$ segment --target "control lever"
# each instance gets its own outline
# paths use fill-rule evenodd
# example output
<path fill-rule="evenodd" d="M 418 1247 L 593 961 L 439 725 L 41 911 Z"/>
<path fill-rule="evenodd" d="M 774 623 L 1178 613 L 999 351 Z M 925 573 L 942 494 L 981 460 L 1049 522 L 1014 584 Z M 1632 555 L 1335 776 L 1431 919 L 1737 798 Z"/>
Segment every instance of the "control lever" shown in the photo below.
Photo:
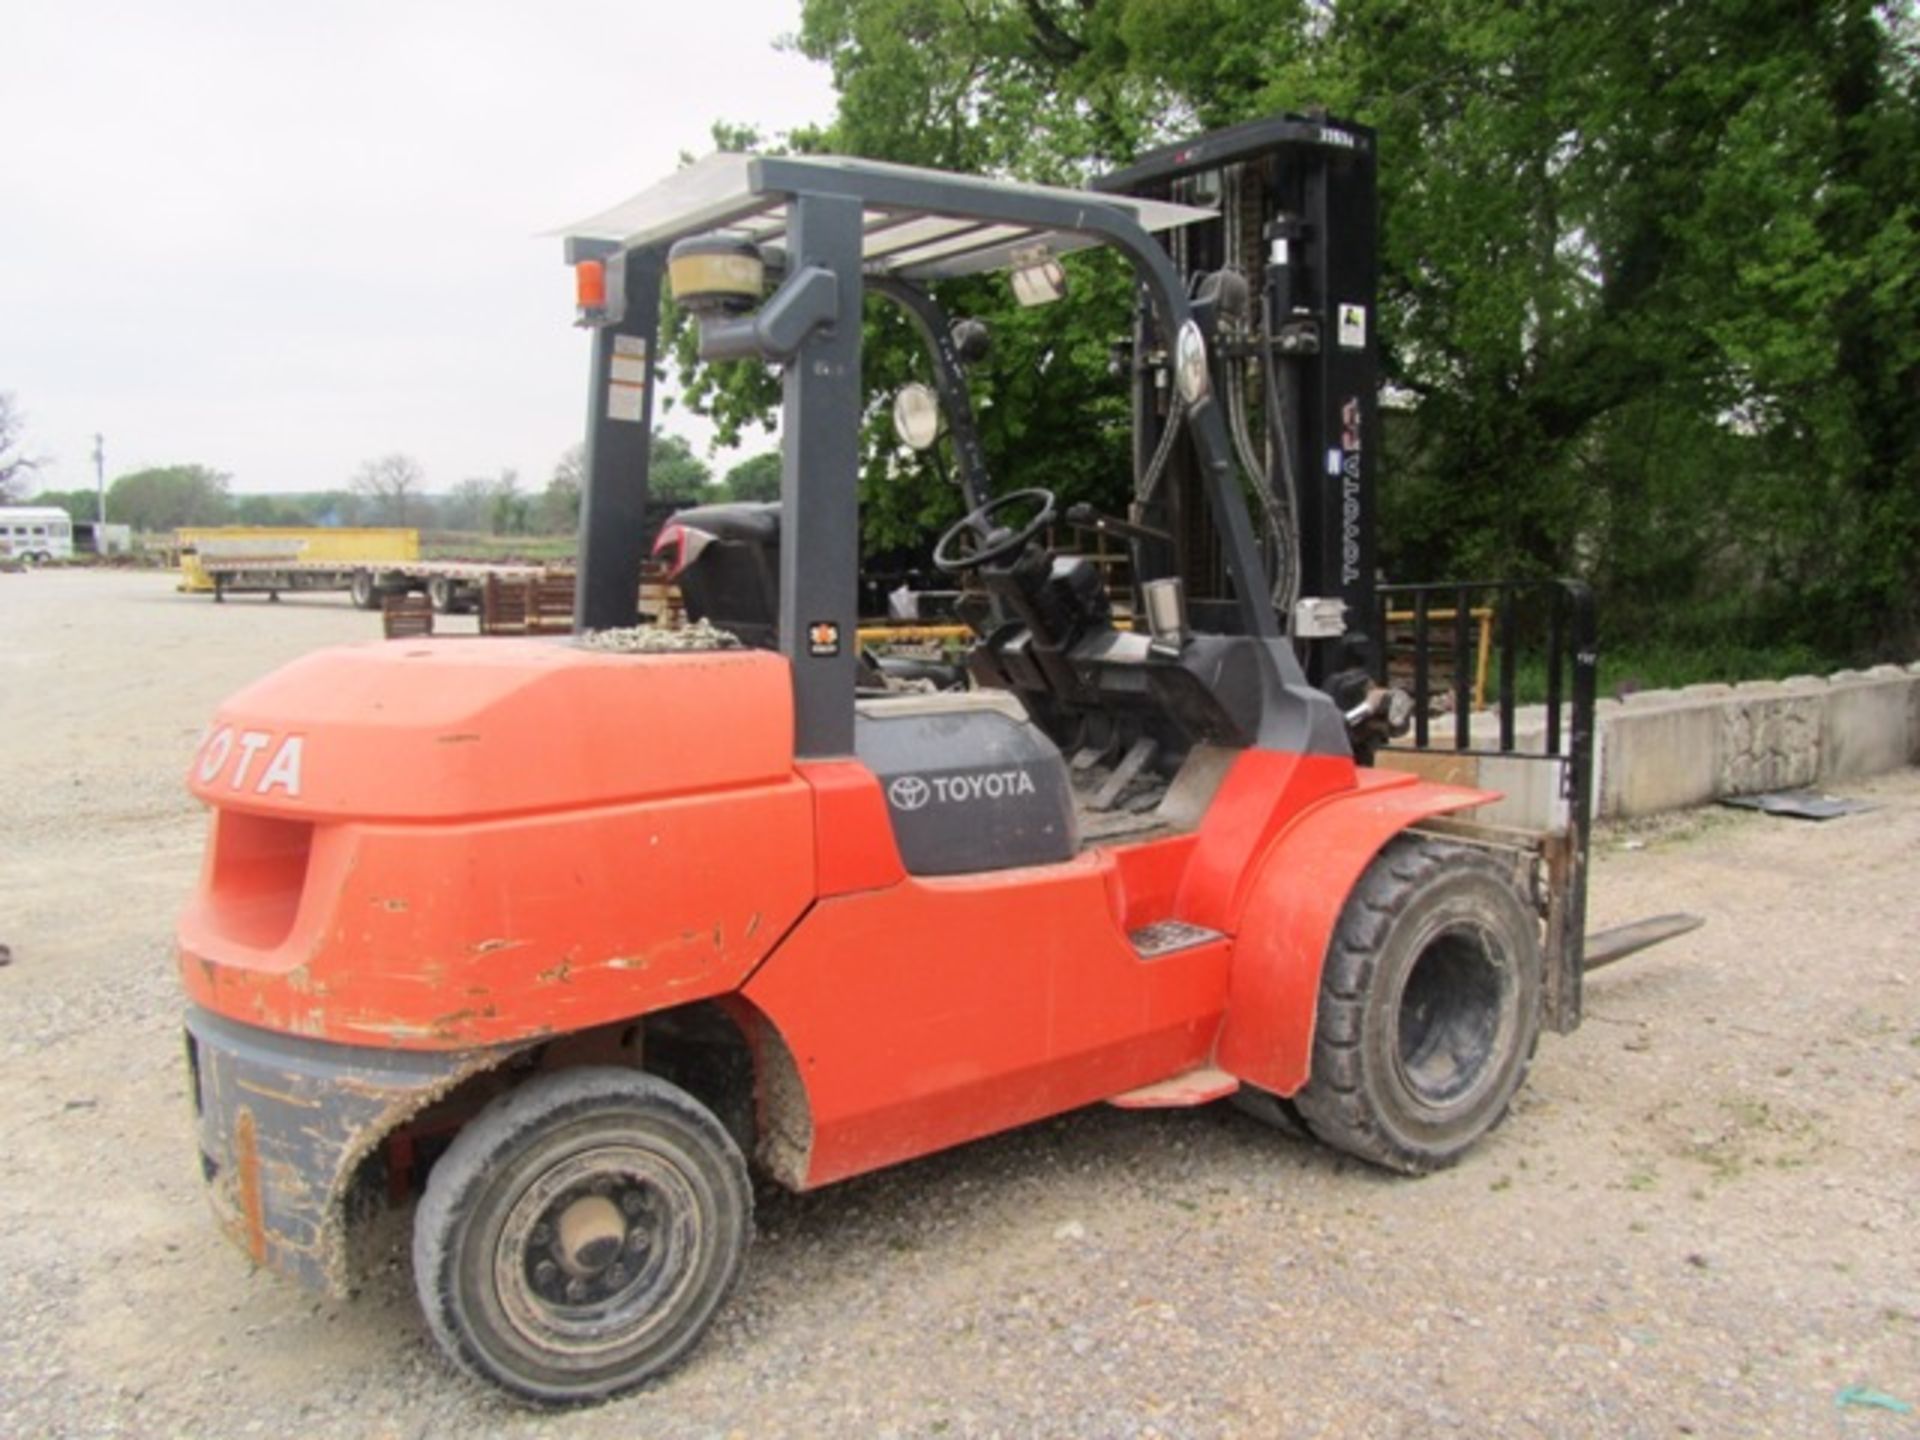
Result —
<path fill-rule="evenodd" d="M 1154 542 L 1171 543 L 1173 537 L 1166 531 L 1097 513 L 1088 503 L 1082 502 L 1070 506 L 1064 515 L 1067 523 L 1075 529 L 1103 534 L 1112 534 L 1126 539 Z"/>

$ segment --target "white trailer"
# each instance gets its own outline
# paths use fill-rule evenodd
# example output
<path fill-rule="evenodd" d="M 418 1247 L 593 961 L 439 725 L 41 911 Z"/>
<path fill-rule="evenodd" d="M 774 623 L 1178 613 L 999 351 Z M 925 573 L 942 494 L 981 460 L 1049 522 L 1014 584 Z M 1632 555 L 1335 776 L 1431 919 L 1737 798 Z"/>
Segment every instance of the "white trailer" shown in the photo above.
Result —
<path fill-rule="evenodd" d="M 0 555 L 36 563 L 73 558 L 73 523 L 67 511 L 58 507 L 0 506 Z"/>

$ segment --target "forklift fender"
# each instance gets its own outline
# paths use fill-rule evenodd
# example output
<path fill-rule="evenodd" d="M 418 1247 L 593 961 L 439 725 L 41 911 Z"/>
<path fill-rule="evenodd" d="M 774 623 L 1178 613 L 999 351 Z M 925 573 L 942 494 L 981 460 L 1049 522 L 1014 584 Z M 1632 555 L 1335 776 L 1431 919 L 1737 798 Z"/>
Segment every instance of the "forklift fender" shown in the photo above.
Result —
<path fill-rule="evenodd" d="M 1275 839 L 1258 862 L 1233 929 L 1235 940 L 1224 1021 L 1216 1050 L 1216 1064 L 1244 1082 L 1282 1096 L 1294 1094 L 1308 1079 L 1323 963 L 1347 898 L 1371 861 L 1394 835 L 1431 816 L 1477 807 L 1498 798 L 1497 793 L 1409 779 L 1409 783 L 1368 788 L 1327 799 L 1304 813 Z"/>

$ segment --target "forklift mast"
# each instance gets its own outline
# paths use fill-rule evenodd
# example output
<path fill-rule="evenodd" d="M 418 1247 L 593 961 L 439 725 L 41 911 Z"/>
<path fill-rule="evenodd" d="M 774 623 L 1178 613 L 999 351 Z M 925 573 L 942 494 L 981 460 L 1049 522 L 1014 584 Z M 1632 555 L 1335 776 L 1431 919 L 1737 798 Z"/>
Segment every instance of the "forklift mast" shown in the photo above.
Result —
<path fill-rule="evenodd" d="M 1375 137 L 1370 128 L 1317 115 L 1286 115 L 1250 122 L 1160 149 L 1093 182 L 1096 190 L 1205 207 L 1217 218 L 1172 232 L 1168 249 L 1206 328 L 1241 470 L 1250 478 L 1281 627 L 1298 643 L 1310 678 L 1323 686 L 1341 672 L 1372 671 L 1377 664 L 1374 522 L 1379 456 L 1376 298 L 1378 258 Z M 1140 546 L 1138 578 L 1179 575 L 1199 629 L 1229 629 L 1235 617 L 1200 478 L 1186 438 L 1170 374 L 1169 345 L 1144 302 L 1137 316 L 1131 359 L 1135 425 L 1135 521 L 1167 538 Z"/>

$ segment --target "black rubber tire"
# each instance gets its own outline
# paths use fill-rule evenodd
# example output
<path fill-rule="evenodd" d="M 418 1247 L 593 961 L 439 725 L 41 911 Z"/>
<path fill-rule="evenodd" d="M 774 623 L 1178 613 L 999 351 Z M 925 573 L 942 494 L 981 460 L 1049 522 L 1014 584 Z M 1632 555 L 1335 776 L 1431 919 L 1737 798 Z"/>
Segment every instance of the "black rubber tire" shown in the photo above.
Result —
<path fill-rule="evenodd" d="M 444 615 L 452 614 L 462 608 L 458 584 L 449 576 L 429 576 L 426 583 L 426 591 L 432 609 L 437 613 Z"/>
<path fill-rule="evenodd" d="M 640 1385 L 684 1358 L 705 1331 L 739 1277 L 752 1229 L 752 1192 L 741 1150 L 713 1114 L 687 1093 L 653 1075 L 611 1067 L 585 1067 L 539 1076 L 492 1103 L 464 1128 L 432 1170 L 413 1225 L 413 1263 L 417 1296 L 434 1338 L 461 1369 L 535 1406 L 558 1407 L 597 1401 Z M 533 1266 L 551 1250 L 536 1246 L 549 1195 L 557 1206 L 599 1176 L 631 1177 L 633 1164 L 652 1167 L 658 1211 L 633 1284 L 646 1292 L 666 1288 L 658 1303 L 594 1330 L 620 1296 L 586 1305 L 559 1305 L 536 1294 Z M 640 1286 L 649 1268 L 660 1274 Z"/>
<path fill-rule="evenodd" d="M 1266 1126 L 1283 1134 L 1302 1139 L 1313 1138 L 1294 1101 L 1245 1083 L 1228 1099 L 1233 1108 Z"/>
<path fill-rule="evenodd" d="M 378 610 L 381 606 L 381 590 L 372 572 L 365 570 L 355 570 L 350 579 L 350 600 L 355 607 L 364 610 Z"/>
<path fill-rule="evenodd" d="M 1365 871 L 1342 912 L 1323 970 L 1309 1081 L 1294 1097 L 1295 1107 L 1318 1139 L 1362 1159 L 1404 1173 L 1427 1173 L 1453 1164 L 1503 1117 L 1528 1070 L 1540 1032 L 1542 981 L 1540 923 L 1509 865 L 1484 848 L 1404 835 L 1391 842 Z"/>

